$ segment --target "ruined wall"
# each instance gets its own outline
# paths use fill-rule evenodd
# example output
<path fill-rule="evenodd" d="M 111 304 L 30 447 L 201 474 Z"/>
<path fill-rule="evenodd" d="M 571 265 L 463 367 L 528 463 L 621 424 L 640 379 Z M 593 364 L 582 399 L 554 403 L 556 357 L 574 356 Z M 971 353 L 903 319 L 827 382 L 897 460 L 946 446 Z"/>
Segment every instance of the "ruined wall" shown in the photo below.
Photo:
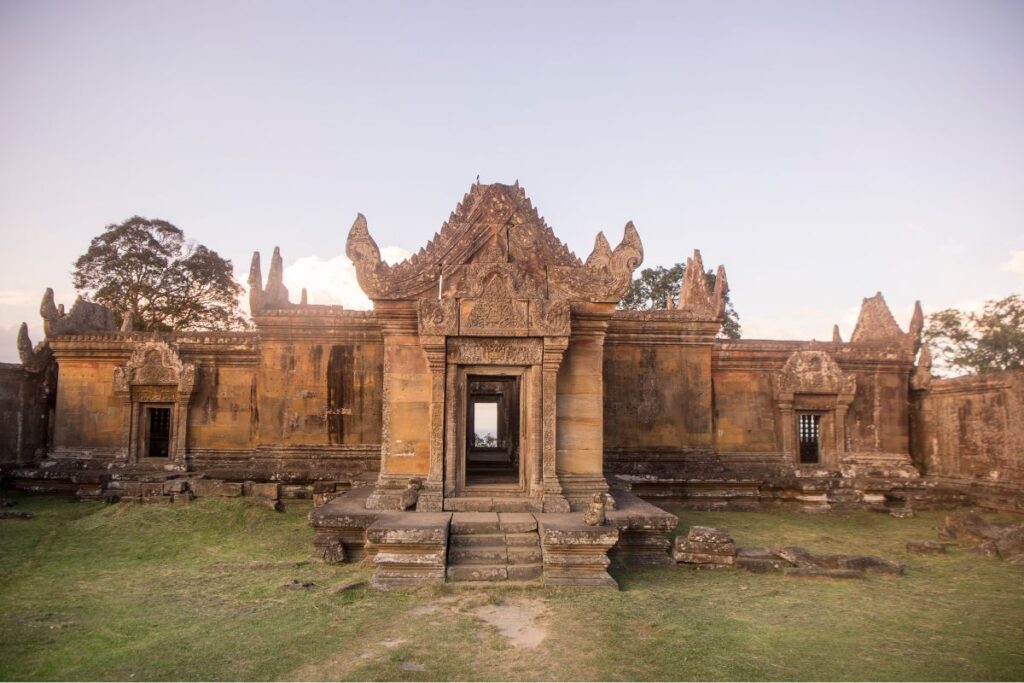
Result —
<path fill-rule="evenodd" d="M 631 473 L 676 476 L 688 461 L 712 453 L 712 336 L 718 325 L 713 325 L 709 333 L 701 324 L 689 322 L 672 311 L 631 312 L 617 311 L 609 326 L 604 349 L 604 430 L 605 470 L 610 473 Z"/>
<path fill-rule="evenodd" d="M 123 440 L 124 408 L 114 391 L 114 370 L 125 358 L 62 357 L 58 355 L 59 375 L 57 391 L 53 448 L 58 453 L 64 451 L 78 455 L 90 455 L 112 459 L 121 453 Z"/>
<path fill-rule="evenodd" d="M 928 390 L 914 392 L 912 422 L 913 435 L 912 444 L 915 463 L 928 476 L 953 479 L 1024 490 L 1024 371 L 1018 370 L 941 380 L 933 380 Z"/>
<path fill-rule="evenodd" d="M 43 373 L 30 373 L 20 364 L 0 363 L 0 465 L 9 465 L 31 461 L 36 451 L 45 445 L 47 418 L 47 409 Z"/>

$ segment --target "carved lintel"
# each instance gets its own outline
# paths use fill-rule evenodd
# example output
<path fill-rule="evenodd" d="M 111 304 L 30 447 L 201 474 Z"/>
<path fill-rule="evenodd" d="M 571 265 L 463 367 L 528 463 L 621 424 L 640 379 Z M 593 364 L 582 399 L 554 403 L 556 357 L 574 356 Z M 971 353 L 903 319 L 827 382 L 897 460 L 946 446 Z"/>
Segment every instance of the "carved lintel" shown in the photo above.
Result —
<path fill-rule="evenodd" d="M 473 338 L 452 338 L 447 348 L 448 362 L 453 364 L 470 365 L 537 365 L 544 361 L 546 344 L 537 339 L 529 338 L 518 339 L 486 338 Z"/>

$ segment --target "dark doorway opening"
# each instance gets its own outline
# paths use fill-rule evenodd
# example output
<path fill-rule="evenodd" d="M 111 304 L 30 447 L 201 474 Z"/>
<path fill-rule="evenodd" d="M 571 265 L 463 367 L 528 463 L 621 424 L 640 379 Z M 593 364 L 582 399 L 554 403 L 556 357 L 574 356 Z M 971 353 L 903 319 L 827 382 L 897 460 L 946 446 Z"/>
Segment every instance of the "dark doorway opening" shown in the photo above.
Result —
<path fill-rule="evenodd" d="M 820 415 L 814 414 L 798 414 L 799 455 L 800 464 L 815 464 L 819 462 L 820 448 Z"/>
<path fill-rule="evenodd" d="M 465 480 L 467 485 L 519 485 L 520 479 L 519 436 L 520 386 L 519 377 L 469 376 L 466 424 L 466 463 Z"/>
<path fill-rule="evenodd" d="M 171 407 L 163 407 L 145 406 L 145 426 L 144 457 L 160 457 L 165 458 L 169 456 L 171 412 Z"/>

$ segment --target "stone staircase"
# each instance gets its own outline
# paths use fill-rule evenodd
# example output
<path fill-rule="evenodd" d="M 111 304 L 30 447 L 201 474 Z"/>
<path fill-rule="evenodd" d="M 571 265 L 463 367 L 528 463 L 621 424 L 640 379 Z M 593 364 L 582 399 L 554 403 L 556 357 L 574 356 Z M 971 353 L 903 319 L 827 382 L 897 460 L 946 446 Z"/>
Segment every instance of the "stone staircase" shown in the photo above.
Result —
<path fill-rule="evenodd" d="M 452 515 L 448 548 L 446 576 L 448 582 L 538 582 L 543 576 L 542 552 L 536 519 L 529 513 L 457 512 Z"/>

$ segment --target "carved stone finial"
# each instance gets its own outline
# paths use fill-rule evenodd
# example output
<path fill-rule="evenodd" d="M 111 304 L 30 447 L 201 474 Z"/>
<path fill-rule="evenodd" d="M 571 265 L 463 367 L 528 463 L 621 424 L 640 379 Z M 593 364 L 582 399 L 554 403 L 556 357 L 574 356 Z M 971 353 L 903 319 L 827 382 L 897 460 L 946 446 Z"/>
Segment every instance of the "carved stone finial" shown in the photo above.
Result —
<path fill-rule="evenodd" d="M 699 250 L 695 249 L 693 257 L 687 259 L 683 278 L 680 289 L 678 309 L 702 308 L 709 308 L 711 304 L 702 258 Z"/>
<path fill-rule="evenodd" d="M 21 361 L 25 364 L 27 358 L 31 358 L 32 350 L 32 345 L 29 336 L 27 323 L 23 322 L 20 327 L 17 337 L 17 347 Z"/>
<path fill-rule="evenodd" d="M 126 313 L 123 318 L 120 330 L 123 333 L 128 333 L 133 331 L 133 318 L 131 313 Z"/>
<path fill-rule="evenodd" d="M 40 315 L 44 320 L 49 321 L 54 320 L 60 317 L 61 313 L 57 308 L 54 302 L 54 293 L 52 288 L 47 288 L 42 299 L 40 307 Z"/>
<path fill-rule="evenodd" d="M 250 313 L 254 315 L 262 308 L 263 302 L 263 280 L 261 271 L 260 252 L 254 251 L 252 257 L 248 279 L 249 291 Z"/>
<path fill-rule="evenodd" d="M 875 296 L 864 299 L 855 328 L 851 336 L 851 342 L 857 342 L 895 340 L 903 339 L 904 334 L 892 314 L 880 291 Z"/>
<path fill-rule="evenodd" d="M 593 267 L 600 268 L 609 266 L 612 256 L 612 250 L 603 232 L 599 232 L 596 237 L 593 249 L 584 264 L 588 267 Z"/>
<path fill-rule="evenodd" d="M 719 265 L 716 274 L 716 282 L 712 300 L 712 307 L 717 317 L 723 318 L 725 314 L 726 298 L 725 298 L 728 291 L 728 284 L 726 272 L 724 265 Z"/>
<path fill-rule="evenodd" d="M 33 346 L 29 336 L 27 323 L 22 322 L 17 337 L 17 347 L 21 363 L 28 372 L 37 373 L 46 369 L 52 357 L 52 353 L 48 345 L 45 341 Z"/>
<path fill-rule="evenodd" d="M 363 262 L 373 267 L 381 261 L 379 248 L 369 233 L 367 221 L 363 214 L 359 213 L 349 232 L 346 245 L 346 255 L 359 267 Z"/>
<path fill-rule="evenodd" d="M 301 291 L 300 301 L 300 305 L 308 305 L 308 296 L 306 288 L 302 288 Z"/>
<path fill-rule="evenodd" d="M 921 348 L 917 364 L 912 372 L 910 380 L 910 385 L 911 389 L 921 391 L 929 389 L 932 379 L 931 370 L 933 362 L 929 347 L 926 343 Z"/>
<path fill-rule="evenodd" d="M 908 341 L 913 353 L 917 353 L 921 346 L 922 335 L 924 328 L 924 316 L 920 300 L 915 301 L 914 311 L 908 329 Z"/>
<path fill-rule="evenodd" d="M 280 248 L 275 246 L 267 279 L 264 295 L 264 306 L 275 308 L 287 307 L 289 304 L 289 292 L 283 281 L 283 260 L 280 252 Z"/>
<path fill-rule="evenodd" d="M 833 343 L 841 343 L 843 342 L 838 324 L 834 324 L 833 328 L 833 332 L 832 339 Z"/>

